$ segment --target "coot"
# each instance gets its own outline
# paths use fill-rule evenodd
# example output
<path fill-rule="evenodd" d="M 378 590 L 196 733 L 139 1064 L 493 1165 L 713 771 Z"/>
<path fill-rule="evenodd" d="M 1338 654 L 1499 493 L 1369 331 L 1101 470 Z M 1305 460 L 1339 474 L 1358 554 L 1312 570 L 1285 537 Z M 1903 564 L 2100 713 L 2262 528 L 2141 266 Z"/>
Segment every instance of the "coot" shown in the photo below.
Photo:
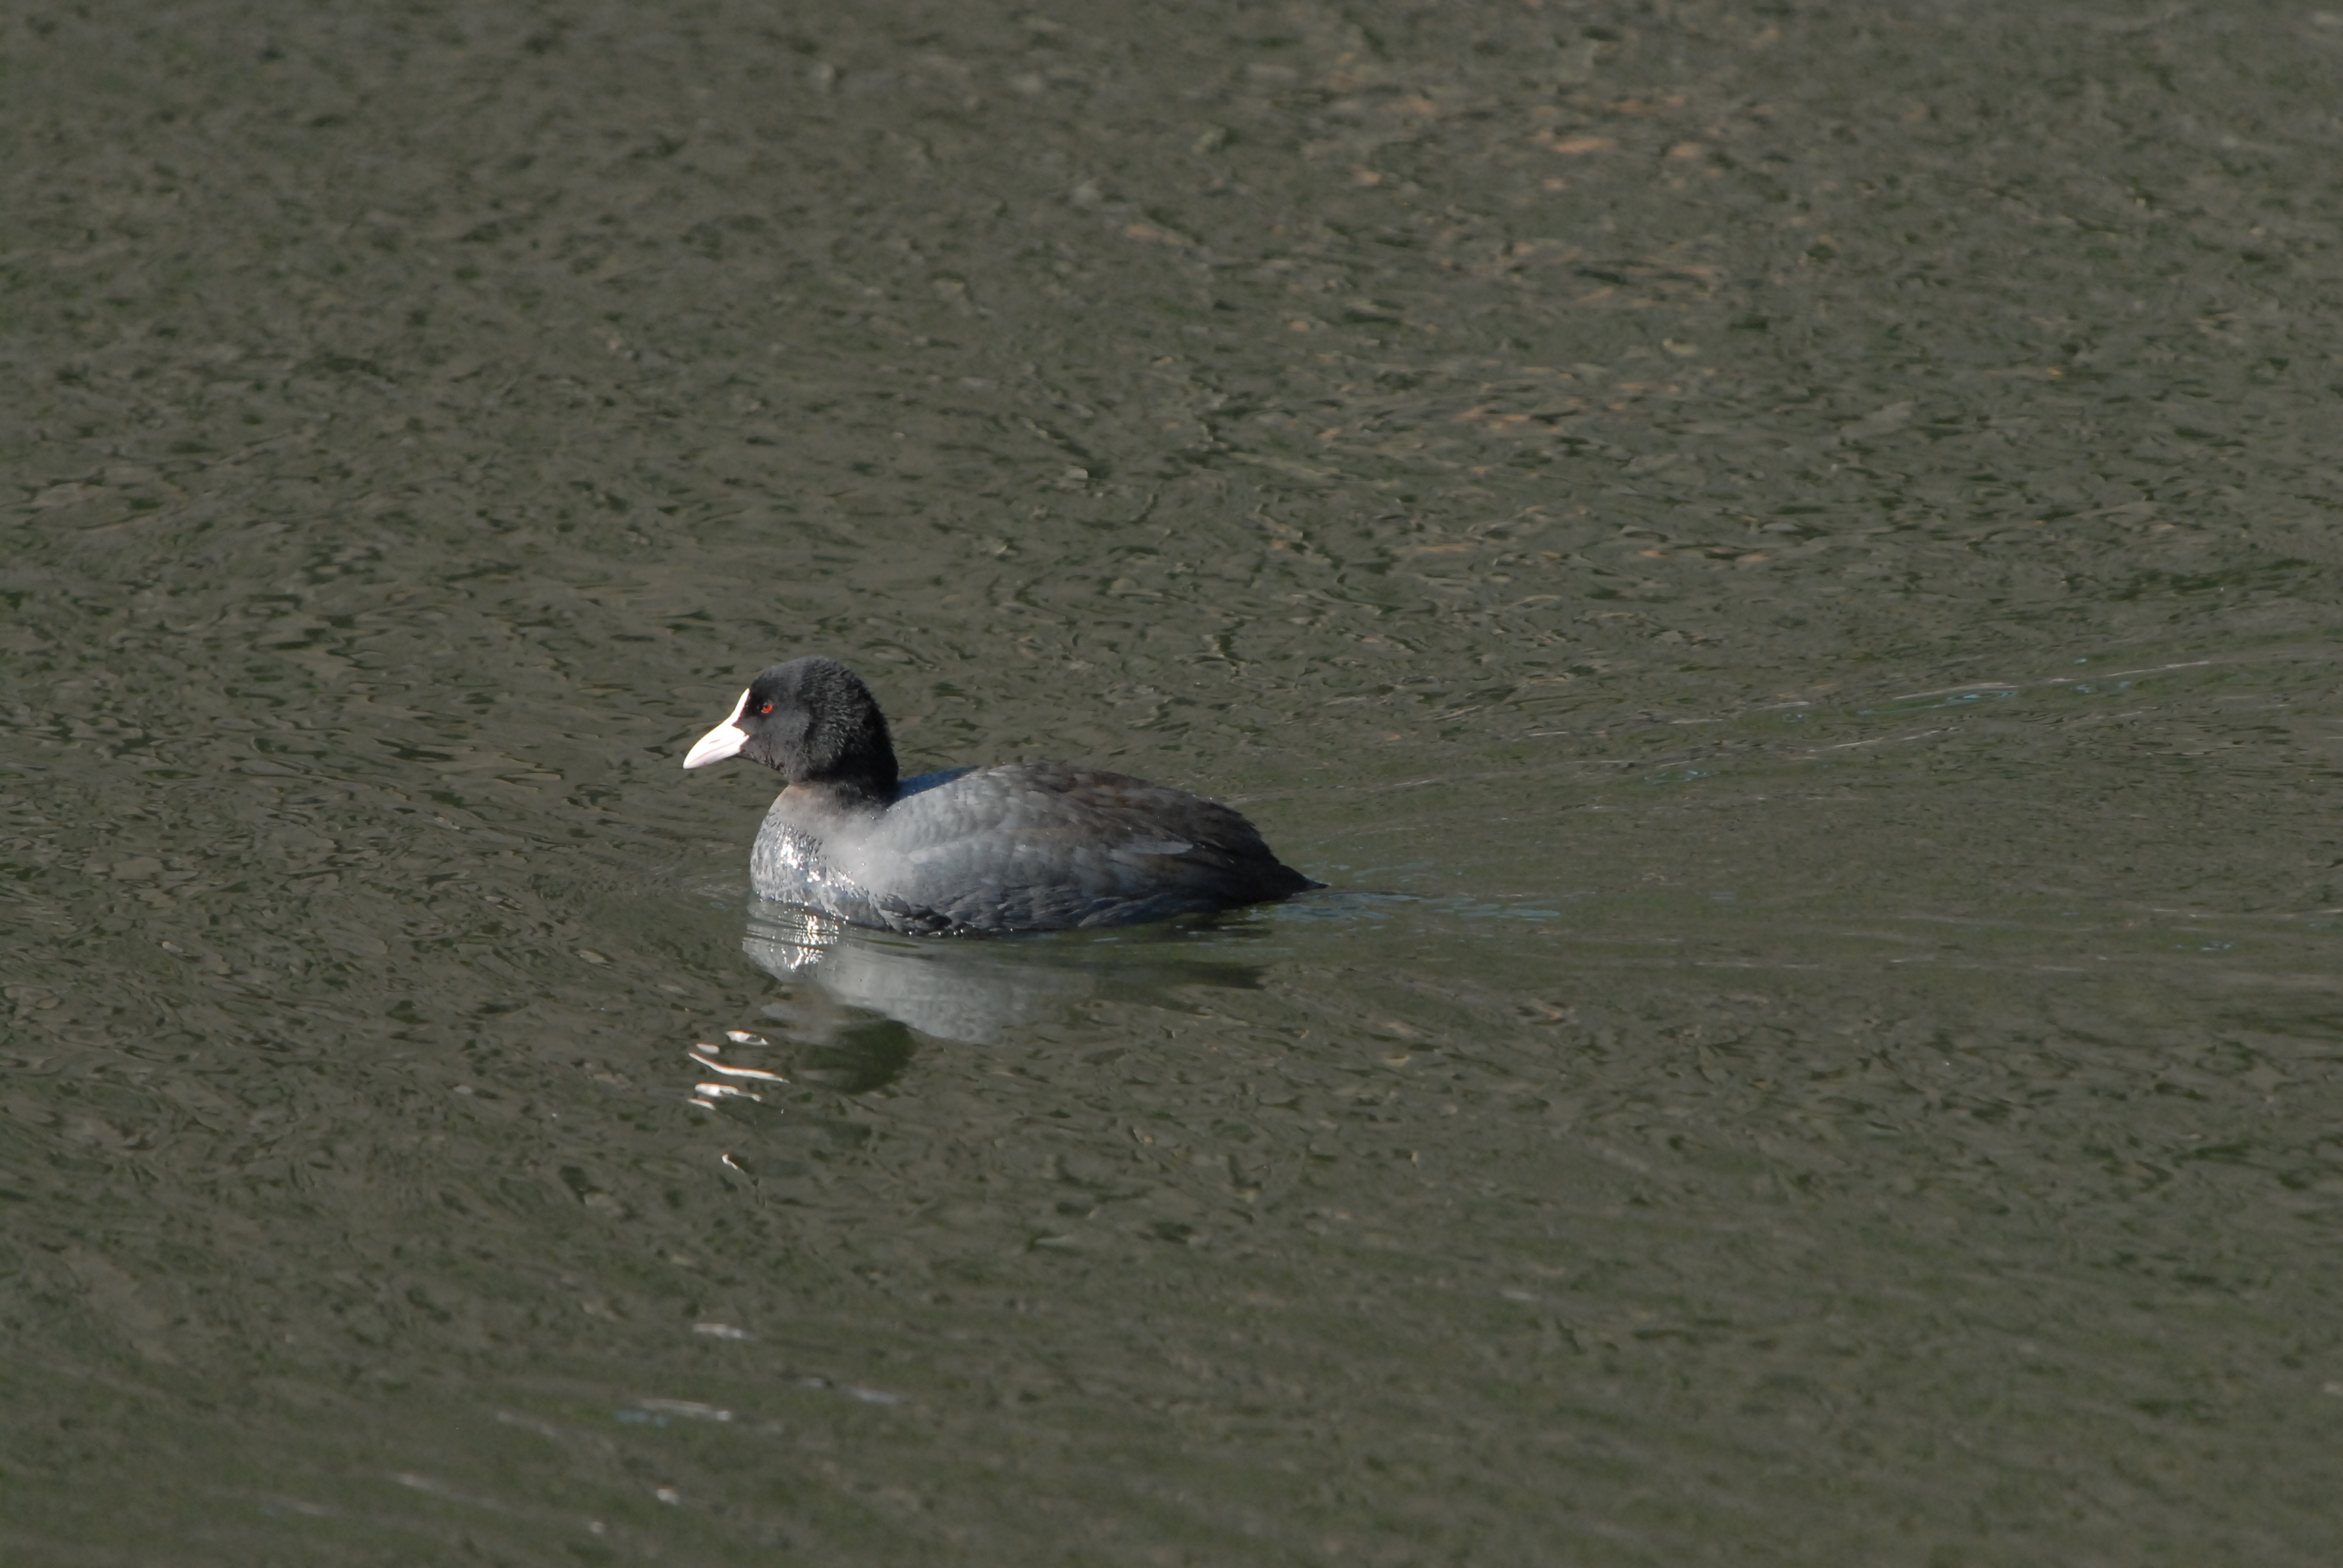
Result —
<path fill-rule="evenodd" d="M 759 673 L 726 719 L 692 746 L 682 765 L 691 769 L 739 755 L 779 769 L 789 780 L 769 809 L 751 852 L 752 882 L 759 896 L 811 908 L 853 923 L 917 935 L 1106 927 L 1280 899 L 1320 885 L 1277 860 L 1252 824 L 1233 809 L 1195 795 L 1115 773 L 1051 764 L 960 769 L 900 779 L 888 727 L 870 689 L 850 668 L 826 658 L 801 658 Z"/>

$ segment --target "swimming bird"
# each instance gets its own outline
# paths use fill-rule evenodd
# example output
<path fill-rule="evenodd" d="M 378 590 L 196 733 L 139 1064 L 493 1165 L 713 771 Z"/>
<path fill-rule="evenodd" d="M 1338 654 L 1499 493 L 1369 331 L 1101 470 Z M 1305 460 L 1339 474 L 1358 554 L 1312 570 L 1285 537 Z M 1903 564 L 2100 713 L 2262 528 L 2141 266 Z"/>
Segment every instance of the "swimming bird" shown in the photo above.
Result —
<path fill-rule="evenodd" d="M 692 769 L 738 756 L 777 769 L 788 780 L 768 812 L 750 853 L 752 884 L 760 897 L 810 908 L 850 922 L 910 934 L 960 934 L 1110 926 L 1274 900 L 1321 885 L 1279 861 L 1244 816 L 1202 797 L 1116 773 L 1051 763 L 954 769 L 900 780 L 888 725 L 868 686 L 845 665 L 825 658 L 802 658 L 767 668 L 753 679 L 728 717 L 692 746 L 682 765 Z"/>

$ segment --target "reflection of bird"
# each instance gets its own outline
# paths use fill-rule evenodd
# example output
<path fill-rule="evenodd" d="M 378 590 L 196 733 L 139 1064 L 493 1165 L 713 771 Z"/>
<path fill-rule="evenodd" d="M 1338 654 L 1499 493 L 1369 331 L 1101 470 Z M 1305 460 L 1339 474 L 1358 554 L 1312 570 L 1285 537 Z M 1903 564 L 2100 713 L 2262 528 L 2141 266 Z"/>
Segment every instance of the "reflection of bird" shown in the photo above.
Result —
<path fill-rule="evenodd" d="M 1006 1031 L 1077 1005 L 1099 989 L 1099 966 L 1055 963 L 1034 943 L 941 944 L 857 931 L 826 917 L 794 909 L 751 914 L 742 948 L 751 961 L 789 984 L 781 998 L 764 1010 L 799 1037 L 835 1041 L 850 1031 L 846 1023 L 871 1013 L 897 1020 L 932 1037 L 977 1043 L 994 1041 Z"/>
<path fill-rule="evenodd" d="M 746 956 L 784 984 L 762 1012 L 780 1025 L 794 1048 L 820 1049 L 824 1070 L 848 1068 L 867 1076 L 895 1046 L 872 1014 L 938 1039 L 988 1044 L 1018 1030 L 1072 1017 L 1097 1003 L 1183 1009 L 1194 990 L 1256 989 L 1262 971 L 1240 960 L 1258 931 L 1241 926 L 1212 928 L 1175 926 L 1041 934 L 993 942 L 938 942 L 853 928 L 804 909 L 761 905 L 750 912 L 742 944 Z M 891 1073 L 908 1061 L 909 1046 L 883 1066 Z M 794 1064 L 786 1069 L 794 1081 L 803 1076 Z"/>
<path fill-rule="evenodd" d="M 1242 815 L 1202 797 L 1114 773 L 1050 764 L 965 769 L 900 780 L 887 724 L 867 686 L 842 664 L 807 657 L 759 674 L 729 717 L 692 747 L 683 765 L 693 769 L 739 755 L 769 765 L 787 776 L 752 848 L 751 877 L 759 896 L 812 908 L 854 923 L 920 935 L 1121 925 L 1282 898 L 1318 885 L 1279 861 Z"/>

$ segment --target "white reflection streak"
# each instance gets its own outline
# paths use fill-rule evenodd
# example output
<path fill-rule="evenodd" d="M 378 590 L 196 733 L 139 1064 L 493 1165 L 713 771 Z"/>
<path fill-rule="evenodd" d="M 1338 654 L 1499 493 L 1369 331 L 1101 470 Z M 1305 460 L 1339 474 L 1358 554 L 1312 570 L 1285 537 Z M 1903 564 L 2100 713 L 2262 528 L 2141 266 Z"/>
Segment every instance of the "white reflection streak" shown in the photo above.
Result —
<path fill-rule="evenodd" d="M 734 1412 L 699 1402 L 659 1398 L 643 1398 L 636 1401 L 636 1408 L 648 1413 L 673 1415 L 718 1422 L 729 1422 L 735 1419 Z"/>
<path fill-rule="evenodd" d="M 714 1060 L 709 1054 L 720 1050 L 721 1047 L 702 1043 L 699 1049 L 686 1052 L 689 1060 L 707 1070 L 727 1078 L 782 1084 L 789 1081 L 784 1075 L 756 1069 L 729 1067 Z M 690 1102 L 712 1110 L 720 1100 L 739 1098 L 762 1103 L 762 1097 L 749 1090 L 723 1082 L 702 1081 L 695 1084 Z"/>
<path fill-rule="evenodd" d="M 727 1077 L 779 1083 L 786 1083 L 789 1081 L 784 1075 L 756 1069 L 729 1067 L 711 1060 L 694 1050 L 687 1053 L 691 1060 L 709 1070 Z M 714 1047 L 702 1047 L 703 1050 L 714 1050 Z"/>

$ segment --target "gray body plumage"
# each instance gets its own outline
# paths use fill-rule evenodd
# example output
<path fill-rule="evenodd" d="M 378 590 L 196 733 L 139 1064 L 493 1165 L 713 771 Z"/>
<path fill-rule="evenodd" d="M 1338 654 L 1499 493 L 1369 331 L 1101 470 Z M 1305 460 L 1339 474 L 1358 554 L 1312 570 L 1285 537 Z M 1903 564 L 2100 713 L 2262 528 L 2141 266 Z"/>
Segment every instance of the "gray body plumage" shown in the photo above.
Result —
<path fill-rule="evenodd" d="M 1277 861 L 1251 823 L 1232 809 L 1189 793 L 1112 773 L 1050 765 L 1012 765 L 911 779 L 883 809 L 841 806 L 818 791 L 787 789 L 772 802 L 751 852 L 751 879 L 759 896 L 819 910 L 850 922 L 920 935 L 1121 925 L 1284 897 L 1316 884 Z"/>

